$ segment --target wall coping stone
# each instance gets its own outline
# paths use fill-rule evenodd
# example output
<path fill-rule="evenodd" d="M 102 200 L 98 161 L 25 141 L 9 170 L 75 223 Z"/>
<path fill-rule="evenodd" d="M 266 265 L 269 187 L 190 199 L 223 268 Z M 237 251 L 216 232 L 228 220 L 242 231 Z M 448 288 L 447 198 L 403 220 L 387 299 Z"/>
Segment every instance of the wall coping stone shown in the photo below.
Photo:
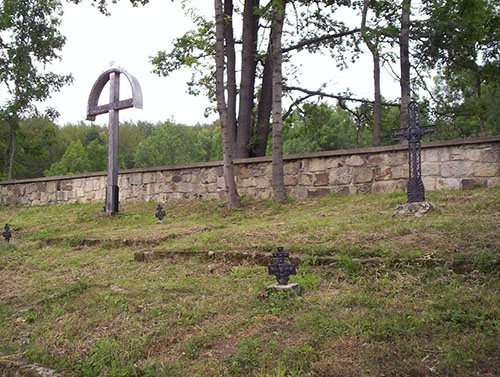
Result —
<path fill-rule="evenodd" d="M 370 154 L 388 152 L 395 152 L 409 149 L 406 142 L 394 145 L 362 148 L 333 150 L 310 153 L 285 155 L 283 158 L 285 162 L 302 159 L 322 158 L 340 156 L 362 154 Z M 204 168 L 209 168 L 223 166 L 223 161 L 212 161 L 210 162 L 204 162 L 180 165 L 128 169 L 118 171 L 121 175 L 125 174 L 142 173 L 162 171 L 171 171 L 187 169 Z M 102 172 L 86 173 L 62 176 L 58 176 L 34 178 L 6 181 L 0 181 L 0 186 L 5 185 L 69 180 L 87 178 L 106 176 L 107 172 Z M 454 146 L 500 142 L 500 135 L 491 137 L 464 139 L 460 139 L 422 143 L 422 149 L 450 146 Z M 268 162 L 272 162 L 272 156 L 259 157 L 238 159 L 233 160 L 234 165 Z"/>

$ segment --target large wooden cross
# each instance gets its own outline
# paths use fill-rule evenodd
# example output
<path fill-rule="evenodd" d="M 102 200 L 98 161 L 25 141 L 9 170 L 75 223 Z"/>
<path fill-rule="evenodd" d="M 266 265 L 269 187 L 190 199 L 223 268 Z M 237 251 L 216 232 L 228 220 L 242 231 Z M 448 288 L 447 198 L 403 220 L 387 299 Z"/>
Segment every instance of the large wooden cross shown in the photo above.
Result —
<path fill-rule="evenodd" d="M 133 107 L 142 109 L 142 91 L 139 83 L 135 77 L 124 70 L 120 68 L 113 68 L 101 74 L 95 83 L 90 93 L 88 101 L 87 120 L 95 120 L 96 116 L 102 114 L 109 113 L 108 144 L 108 161 L 105 210 L 109 213 L 117 213 L 119 201 L 118 174 L 118 169 L 119 111 L 125 109 Z M 122 74 L 127 78 L 132 88 L 132 98 L 120 101 L 120 75 Z M 99 106 L 98 104 L 99 98 L 103 89 L 108 82 L 110 83 L 110 99 L 108 104 Z"/>
<path fill-rule="evenodd" d="M 408 117 L 409 119 L 408 128 L 403 128 L 391 130 L 390 135 L 393 140 L 408 140 L 409 176 L 407 192 L 408 202 L 421 202 L 425 201 L 425 190 L 423 182 L 421 178 L 421 139 L 437 132 L 437 128 L 435 125 L 420 127 L 420 120 L 419 105 L 415 102 L 410 102 L 408 109 Z"/>

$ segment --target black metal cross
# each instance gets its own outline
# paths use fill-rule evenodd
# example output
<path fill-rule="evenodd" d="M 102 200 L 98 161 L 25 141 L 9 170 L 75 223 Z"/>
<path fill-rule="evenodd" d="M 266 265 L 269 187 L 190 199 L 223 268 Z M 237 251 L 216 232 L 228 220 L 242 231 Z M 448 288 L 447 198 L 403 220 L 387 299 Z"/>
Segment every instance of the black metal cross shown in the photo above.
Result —
<path fill-rule="evenodd" d="M 4 232 L 2 232 L 2 236 L 5 238 L 6 242 L 10 242 L 10 241 L 12 234 L 8 225 L 7 223 L 4 228 Z"/>
<path fill-rule="evenodd" d="M 428 135 L 436 133 L 438 129 L 435 125 L 421 127 L 420 122 L 419 105 L 415 102 L 410 102 L 408 109 L 408 116 L 409 120 L 408 124 L 408 128 L 403 128 L 391 130 L 390 133 L 391 139 L 395 141 L 404 139 L 408 140 L 409 162 L 409 177 L 407 193 L 408 202 L 421 202 L 425 201 L 425 190 L 423 182 L 421 178 L 421 145 L 420 140 Z"/>
<path fill-rule="evenodd" d="M 155 216 L 161 223 L 166 214 L 166 213 L 163 209 L 163 207 L 159 204 L 157 207 L 157 214 L 156 212 Z"/>
<path fill-rule="evenodd" d="M 283 247 L 277 247 L 278 252 L 273 253 L 273 258 L 278 260 L 277 262 L 267 267 L 270 275 L 275 275 L 279 284 L 282 285 L 287 285 L 289 280 L 289 275 L 296 275 L 296 266 L 288 263 L 286 260 L 290 254 L 283 252 Z"/>

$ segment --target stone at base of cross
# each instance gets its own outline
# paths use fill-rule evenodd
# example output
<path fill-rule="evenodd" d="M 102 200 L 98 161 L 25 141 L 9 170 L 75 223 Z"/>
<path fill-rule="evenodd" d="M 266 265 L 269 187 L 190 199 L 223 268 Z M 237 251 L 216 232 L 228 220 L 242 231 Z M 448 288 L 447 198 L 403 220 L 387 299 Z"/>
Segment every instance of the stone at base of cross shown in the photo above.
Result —
<path fill-rule="evenodd" d="M 272 285 L 267 287 L 268 292 L 279 292 L 283 291 L 288 292 L 288 291 L 292 292 L 296 295 L 300 295 L 300 285 L 297 283 L 291 283 L 284 285 L 282 285 L 278 283 Z"/>

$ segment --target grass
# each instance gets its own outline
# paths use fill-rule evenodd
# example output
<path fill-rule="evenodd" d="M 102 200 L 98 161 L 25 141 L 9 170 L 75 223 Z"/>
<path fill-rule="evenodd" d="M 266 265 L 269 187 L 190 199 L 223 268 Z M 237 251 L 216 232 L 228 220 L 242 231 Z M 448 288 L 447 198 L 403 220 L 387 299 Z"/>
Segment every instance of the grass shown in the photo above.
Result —
<path fill-rule="evenodd" d="M 99 219 L 89 214 L 100 211 L 100 203 L 36 207 L 0 207 L 0 223 L 10 223 L 18 249 L 0 247 L 0 360 L 22 359 L 79 376 L 500 376 L 500 189 L 479 190 L 430 192 L 426 196 L 437 205 L 438 211 L 419 218 L 391 218 L 394 206 L 405 201 L 404 194 L 335 196 L 281 203 L 244 200 L 244 207 L 229 213 L 222 201 L 166 203 L 167 218 L 159 225 L 154 218 L 155 203 L 124 203 L 119 216 Z M 296 298 L 287 294 L 260 294 L 273 281 L 264 267 L 248 262 L 234 264 L 208 259 L 206 251 L 269 252 L 279 245 L 303 259 L 293 280 L 300 283 L 304 294 Z M 146 263 L 134 262 L 133 253 L 138 250 L 192 251 L 192 258 L 171 257 Z M 328 266 L 317 262 L 326 256 L 337 262 Z"/>

